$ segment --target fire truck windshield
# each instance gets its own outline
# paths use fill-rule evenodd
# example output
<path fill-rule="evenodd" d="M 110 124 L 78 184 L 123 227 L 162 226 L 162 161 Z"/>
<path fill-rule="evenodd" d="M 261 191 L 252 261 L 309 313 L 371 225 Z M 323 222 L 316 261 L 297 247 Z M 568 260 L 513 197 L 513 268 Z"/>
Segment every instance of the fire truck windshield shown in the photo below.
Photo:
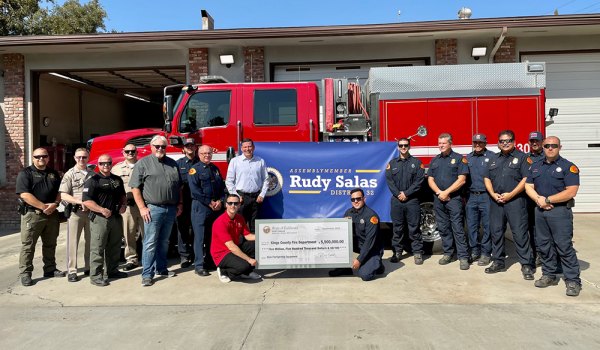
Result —
<path fill-rule="evenodd" d="M 226 125 L 229 121 L 230 115 L 230 101 L 231 91 L 200 91 L 191 96 L 180 118 L 179 129 L 182 132 L 194 132 L 202 128 Z"/>

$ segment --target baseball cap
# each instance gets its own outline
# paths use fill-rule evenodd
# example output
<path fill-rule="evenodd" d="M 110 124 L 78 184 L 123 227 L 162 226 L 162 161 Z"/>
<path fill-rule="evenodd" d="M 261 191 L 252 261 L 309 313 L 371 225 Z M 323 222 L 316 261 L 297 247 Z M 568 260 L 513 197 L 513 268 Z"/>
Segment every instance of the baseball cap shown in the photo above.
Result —
<path fill-rule="evenodd" d="M 191 144 L 195 144 L 195 140 L 192 138 L 187 138 L 185 139 L 183 144 L 186 145 Z"/>
<path fill-rule="evenodd" d="M 534 140 L 543 141 L 543 137 L 542 133 L 538 131 L 534 131 L 529 134 L 529 140 Z"/>
<path fill-rule="evenodd" d="M 478 134 L 474 134 L 472 140 L 473 142 L 477 141 L 478 142 L 487 142 L 487 138 L 486 138 L 485 134 L 477 133 Z"/>

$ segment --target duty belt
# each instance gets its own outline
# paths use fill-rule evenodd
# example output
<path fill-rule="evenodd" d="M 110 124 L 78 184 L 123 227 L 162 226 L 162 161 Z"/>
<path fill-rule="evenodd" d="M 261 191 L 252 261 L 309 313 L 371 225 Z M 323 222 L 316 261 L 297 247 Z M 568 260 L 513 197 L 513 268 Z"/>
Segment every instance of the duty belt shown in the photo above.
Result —
<path fill-rule="evenodd" d="M 260 193 L 260 191 L 254 192 L 252 193 L 240 191 L 237 191 L 237 193 L 241 195 L 245 195 L 251 197 L 257 197 Z"/>

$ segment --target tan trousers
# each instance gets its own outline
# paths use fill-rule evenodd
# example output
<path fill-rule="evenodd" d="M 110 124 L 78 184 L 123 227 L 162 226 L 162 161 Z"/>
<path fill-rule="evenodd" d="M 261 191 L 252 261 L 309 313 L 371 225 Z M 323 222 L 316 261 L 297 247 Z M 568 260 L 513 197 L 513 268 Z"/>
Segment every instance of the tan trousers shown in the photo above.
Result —
<path fill-rule="evenodd" d="M 123 222 L 123 234 L 125 241 L 125 248 L 124 255 L 127 263 L 139 264 L 138 255 L 136 249 L 136 242 L 139 237 L 143 237 L 144 231 L 144 223 L 138 208 L 137 206 L 127 206 L 126 212 L 122 214 Z"/>
<path fill-rule="evenodd" d="M 80 210 L 76 213 L 72 213 L 68 220 L 68 243 L 67 247 L 68 265 L 68 274 L 77 273 L 77 264 L 78 248 L 82 230 L 83 230 L 85 243 L 84 250 L 84 270 L 90 270 L 89 260 L 90 262 L 90 225 L 88 215 L 89 211 L 84 211 Z"/>

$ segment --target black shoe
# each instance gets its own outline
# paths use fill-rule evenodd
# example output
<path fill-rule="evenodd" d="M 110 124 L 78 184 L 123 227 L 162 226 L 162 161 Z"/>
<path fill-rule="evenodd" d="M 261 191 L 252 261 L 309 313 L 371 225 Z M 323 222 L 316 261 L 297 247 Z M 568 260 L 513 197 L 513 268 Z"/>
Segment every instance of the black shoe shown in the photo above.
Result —
<path fill-rule="evenodd" d="M 492 259 L 488 256 L 484 255 L 481 255 L 477 263 L 478 266 L 486 266 L 490 264 L 491 260 Z"/>
<path fill-rule="evenodd" d="M 581 290 L 581 285 L 573 281 L 570 281 L 566 282 L 566 295 L 569 296 L 574 296 L 574 297 L 579 295 Z"/>
<path fill-rule="evenodd" d="M 143 278 L 142 281 L 142 286 L 144 287 L 151 286 L 153 285 L 153 281 L 152 278 Z"/>
<path fill-rule="evenodd" d="M 124 271 L 130 271 L 138 267 L 139 267 L 139 265 L 135 263 L 131 262 L 127 262 L 123 268 Z"/>
<path fill-rule="evenodd" d="M 66 276 L 66 272 L 55 269 L 54 271 L 48 272 L 44 272 L 43 276 L 46 278 L 60 277 L 64 277 Z"/>
<path fill-rule="evenodd" d="M 173 271 L 164 270 L 166 271 L 157 272 L 157 276 L 161 276 L 169 278 L 171 277 L 175 277 L 176 275 L 177 274 Z"/>
<path fill-rule="evenodd" d="M 68 276 L 68 282 L 75 282 L 79 281 L 79 278 L 76 273 L 70 273 Z"/>
<path fill-rule="evenodd" d="M 503 265 L 498 264 L 494 262 L 491 266 L 485 269 L 484 272 L 488 274 L 492 274 L 506 271 L 506 267 Z"/>
<path fill-rule="evenodd" d="M 376 275 L 380 275 L 385 273 L 385 267 L 382 262 L 380 266 L 376 271 Z"/>
<path fill-rule="evenodd" d="M 203 277 L 210 276 L 210 274 L 208 270 L 204 269 L 199 269 L 195 270 L 196 271 L 194 272 L 198 275 Z"/>
<path fill-rule="evenodd" d="M 471 254 L 470 259 L 469 257 L 470 262 L 477 262 L 479 260 L 480 256 L 480 254 Z"/>
<path fill-rule="evenodd" d="M 460 270 L 468 270 L 470 267 L 469 260 L 467 259 L 459 259 L 460 265 Z"/>
<path fill-rule="evenodd" d="M 423 259 L 422 254 L 417 253 L 415 254 L 414 255 L 414 259 L 415 265 L 422 265 L 423 263 Z"/>
<path fill-rule="evenodd" d="M 523 265 L 521 270 L 523 275 L 523 278 L 526 280 L 534 280 L 534 270 L 528 265 Z"/>
<path fill-rule="evenodd" d="M 541 255 L 540 257 L 539 253 L 536 257 L 535 262 L 535 266 L 537 267 L 541 267 L 542 265 Z"/>
<path fill-rule="evenodd" d="M 114 279 L 127 278 L 128 276 L 128 274 L 124 272 L 118 271 L 115 272 L 110 274 L 108 274 L 108 278 Z"/>
<path fill-rule="evenodd" d="M 392 257 L 388 260 L 392 263 L 397 263 L 401 260 L 402 254 L 401 252 L 396 252 L 398 253 L 394 253 Z"/>
<path fill-rule="evenodd" d="M 84 274 L 85 276 L 89 276 L 90 274 L 90 270 L 84 270 Z"/>
<path fill-rule="evenodd" d="M 34 284 L 32 279 L 30 275 L 24 275 L 20 277 L 21 281 L 21 284 L 24 286 L 32 286 Z"/>
<path fill-rule="evenodd" d="M 534 283 L 535 287 L 541 288 L 545 288 L 549 286 L 557 285 L 559 281 L 559 279 L 555 277 L 553 277 L 546 275 L 542 275 L 540 279 L 535 281 Z"/>
<path fill-rule="evenodd" d="M 98 280 L 92 279 L 90 279 L 90 283 L 93 285 L 101 287 L 107 286 L 109 284 L 106 280 L 102 279 Z"/>
<path fill-rule="evenodd" d="M 188 260 L 186 260 L 181 262 L 180 267 L 184 269 L 189 268 L 192 264 L 192 262 Z"/>
<path fill-rule="evenodd" d="M 352 269 L 350 268 L 336 268 L 334 269 L 329 271 L 328 273 L 330 277 L 336 277 L 349 275 L 353 275 Z"/>
<path fill-rule="evenodd" d="M 453 261 L 453 257 L 448 255 L 443 255 L 442 258 L 440 258 L 438 262 L 440 266 L 441 265 L 446 265 Z"/>

